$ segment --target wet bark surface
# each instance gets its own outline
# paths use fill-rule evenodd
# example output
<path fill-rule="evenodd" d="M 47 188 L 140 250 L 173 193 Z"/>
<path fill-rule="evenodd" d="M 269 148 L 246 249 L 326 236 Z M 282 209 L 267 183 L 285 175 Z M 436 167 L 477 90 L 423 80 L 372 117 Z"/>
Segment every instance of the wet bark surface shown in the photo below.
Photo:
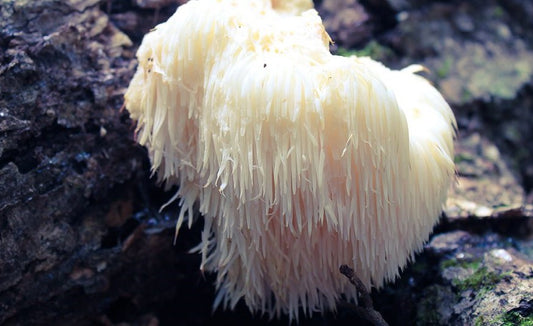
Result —
<path fill-rule="evenodd" d="M 159 207 L 174 193 L 161 190 L 151 178 L 145 150 L 134 143 L 134 127 L 122 107 L 124 92 L 136 68 L 135 51 L 144 35 L 156 22 L 166 20 L 178 6 L 177 1 L 133 2 L 86 0 L 46 1 L 2 0 L 0 4 L 0 325 L 57 324 L 205 325 L 222 323 L 289 324 L 287 319 L 269 321 L 259 316 L 252 316 L 241 303 L 234 311 L 210 311 L 214 299 L 213 276 L 199 273 L 199 256 L 187 252 L 199 242 L 200 224 L 181 232 L 174 246 L 175 205 L 159 213 Z M 390 324 L 497 324 L 531 322 L 533 318 L 533 163 L 532 158 L 533 52 L 533 7 L 528 0 L 498 1 L 413 1 L 405 0 L 337 1 L 323 0 L 316 4 L 335 43 L 331 50 L 344 54 L 370 55 L 394 68 L 420 62 L 430 69 L 426 76 L 434 82 L 451 104 L 460 124 L 456 158 L 458 177 L 439 224 L 425 249 L 395 283 L 373 292 L 374 306 Z M 364 322 L 351 311 L 340 307 L 339 311 L 300 320 L 305 325 L 350 325 Z"/>

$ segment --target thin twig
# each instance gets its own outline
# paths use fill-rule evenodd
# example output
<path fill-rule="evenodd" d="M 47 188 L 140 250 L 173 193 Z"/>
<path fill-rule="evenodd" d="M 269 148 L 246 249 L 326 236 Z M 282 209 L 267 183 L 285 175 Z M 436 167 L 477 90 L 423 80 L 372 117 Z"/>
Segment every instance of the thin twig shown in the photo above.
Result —
<path fill-rule="evenodd" d="M 362 282 L 355 274 L 353 269 L 346 265 L 341 265 L 339 269 L 342 274 L 348 278 L 350 282 L 355 286 L 359 294 L 361 301 L 360 300 L 361 306 L 350 305 L 356 312 L 356 313 L 376 326 L 388 326 L 388 324 L 383 318 L 380 313 L 373 308 L 373 302 L 369 292 L 365 286 Z"/>

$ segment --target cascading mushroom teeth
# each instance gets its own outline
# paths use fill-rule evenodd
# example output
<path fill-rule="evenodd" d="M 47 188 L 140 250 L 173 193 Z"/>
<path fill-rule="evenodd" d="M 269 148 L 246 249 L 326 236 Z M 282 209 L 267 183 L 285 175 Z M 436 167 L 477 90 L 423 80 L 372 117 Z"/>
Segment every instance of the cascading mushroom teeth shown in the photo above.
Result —
<path fill-rule="evenodd" d="M 454 175 L 453 148 L 455 121 L 452 111 L 436 89 L 410 69 L 393 71 L 368 58 L 334 56 L 329 51 L 329 38 L 311 1 L 221 0 L 197 0 L 181 6 L 171 18 L 146 35 L 137 53 L 139 66 L 125 96 L 126 107 L 137 124 L 137 141 L 148 148 L 153 170 L 161 181 L 180 186 L 176 196 L 181 204 L 177 225 L 178 231 L 184 221 L 193 222 L 193 205 L 197 203 L 204 220 L 202 239 L 196 250 L 202 255 L 201 269 L 217 273 L 216 285 L 218 292 L 214 305 L 232 309 L 242 298 L 251 310 L 274 316 L 287 313 L 291 319 L 317 311 L 333 310 L 340 296 L 356 300 L 355 290 L 338 271 L 340 264 L 350 264 L 367 288 L 392 280 L 426 241 L 440 213 Z"/>

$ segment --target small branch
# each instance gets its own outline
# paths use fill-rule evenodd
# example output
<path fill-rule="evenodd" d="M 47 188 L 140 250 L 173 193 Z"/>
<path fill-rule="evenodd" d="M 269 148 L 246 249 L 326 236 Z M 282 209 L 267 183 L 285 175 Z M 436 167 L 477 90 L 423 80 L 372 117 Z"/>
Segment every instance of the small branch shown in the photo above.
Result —
<path fill-rule="evenodd" d="M 355 274 L 353 269 L 346 265 L 341 265 L 339 269 L 341 274 L 347 277 L 351 283 L 355 286 L 359 294 L 361 300 L 360 302 L 361 306 L 351 305 L 350 306 L 356 313 L 376 326 L 388 326 L 388 324 L 383 318 L 380 313 L 373 308 L 373 302 L 369 292 L 365 286 L 362 282 Z"/>

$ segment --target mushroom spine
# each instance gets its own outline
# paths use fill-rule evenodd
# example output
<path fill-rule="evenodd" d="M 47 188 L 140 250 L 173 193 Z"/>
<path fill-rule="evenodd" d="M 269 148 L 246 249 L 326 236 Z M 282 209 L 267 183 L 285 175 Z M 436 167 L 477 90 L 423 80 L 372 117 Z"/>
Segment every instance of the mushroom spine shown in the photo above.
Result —
<path fill-rule="evenodd" d="M 145 36 L 137 54 L 139 66 L 125 96 L 125 104 L 133 120 L 137 121 L 137 141 L 148 149 L 153 169 L 160 181 L 179 186 L 176 196 L 181 204 L 176 230 L 185 222 L 193 223 L 193 205 L 197 203 L 204 220 L 202 239 L 197 249 L 202 255 L 201 269 L 217 273 L 216 284 L 218 292 L 214 305 L 233 308 L 241 298 L 251 310 L 278 316 L 282 313 L 297 319 L 300 314 L 333 309 L 341 295 L 356 300 L 355 289 L 337 272 L 340 265 L 349 264 L 368 288 L 394 279 L 427 239 L 438 218 L 454 175 L 453 146 L 455 119 L 449 106 L 433 86 L 415 73 L 416 66 L 395 72 L 368 58 L 334 56 L 329 51 L 330 39 L 310 0 L 197 0 L 180 6 L 174 15 Z"/>

